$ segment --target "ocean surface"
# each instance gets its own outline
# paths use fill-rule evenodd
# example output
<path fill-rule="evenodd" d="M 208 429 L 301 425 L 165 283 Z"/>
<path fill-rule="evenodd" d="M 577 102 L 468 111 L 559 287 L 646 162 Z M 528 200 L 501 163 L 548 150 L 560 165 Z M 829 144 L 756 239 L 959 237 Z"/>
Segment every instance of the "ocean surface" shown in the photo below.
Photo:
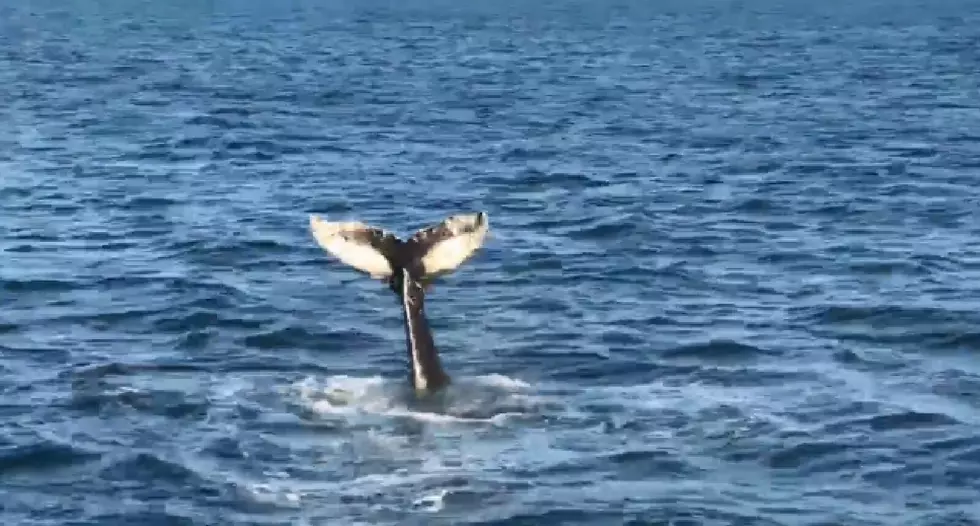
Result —
<path fill-rule="evenodd" d="M 481 0 L 107 1 L 0 0 L 0 523 L 7 525 L 515 525 L 960 526 L 980 524 L 980 1 Z M 430 292 L 426 310 L 453 384 L 443 398 L 423 404 L 408 395 L 406 353 L 397 298 L 385 287 L 339 264 L 316 246 L 308 229 L 308 214 L 367 222 L 405 235 L 457 212 L 488 211 L 492 233 L 481 252 Z"/>

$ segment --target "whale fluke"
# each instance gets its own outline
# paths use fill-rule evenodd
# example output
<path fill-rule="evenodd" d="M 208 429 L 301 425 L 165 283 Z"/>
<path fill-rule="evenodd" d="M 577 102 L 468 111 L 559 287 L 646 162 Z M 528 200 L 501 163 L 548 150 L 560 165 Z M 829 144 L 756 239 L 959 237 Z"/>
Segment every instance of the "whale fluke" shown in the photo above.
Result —
<path fill-rule="evenodd" d="M 483 244 L 489 227 L 487 214 L 483 212 L 451 216 L 436 224 L 418 230 L 405 242 L 386 230 L 355 221 L 345 222 L 329 222 L 315 215 L 310 215 L 310 229 L 317 243 L 326 251 L 348 266 L 377 279 L 390 279 L 399 268 L 408 268 L 416 280 L 429 281 L 454 271 L 473 255 Z"/>
<path fill-rule="evenodd" d="M 315 240 L 324 250 L 346 265 L 373 278 L 387 282 L 392 290 L 400 299 L 411 368 L 410 375 L 411 381 L 417 392 L 426 393 L 438 390 L 450 383 L 450 378 L 443 370 L 424 312 L 425 293 L 432 281 L 457 269 L 483 245 L 489 228 L 488 215 L 484 212 L 450 216 L 439 223 L 418 230 L 409 238 L 403 241 L 388 231 L 359 222 L 329 222 L 315 215 L 310 215 L 310 229 Z"/>

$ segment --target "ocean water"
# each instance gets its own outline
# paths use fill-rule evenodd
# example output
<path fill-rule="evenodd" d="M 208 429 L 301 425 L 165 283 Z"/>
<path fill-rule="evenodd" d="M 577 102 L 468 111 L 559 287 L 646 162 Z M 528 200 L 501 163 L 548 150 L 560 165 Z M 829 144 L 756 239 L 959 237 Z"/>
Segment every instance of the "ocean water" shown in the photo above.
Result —
<path fill-rule="evenodd" d="M 0 14 L 0 523 L 7 525 L 338 525 L 342 524 L 963 526 L 980 523 L 980 5 L 969 0 L 796 2 L 772 0 L 318 1 L 2 1 Z M 423 404 L 407 395 L 406 352 L 396 298 L 382 286 L 341 266 L 316 246 L 307 229 L 308 213 L 365 221 L 405 235 L 455 212 L 487 210 L 492 231 L 483 251 L 429 293 L 428 315 L 454 384 L 443 399 Z"/>

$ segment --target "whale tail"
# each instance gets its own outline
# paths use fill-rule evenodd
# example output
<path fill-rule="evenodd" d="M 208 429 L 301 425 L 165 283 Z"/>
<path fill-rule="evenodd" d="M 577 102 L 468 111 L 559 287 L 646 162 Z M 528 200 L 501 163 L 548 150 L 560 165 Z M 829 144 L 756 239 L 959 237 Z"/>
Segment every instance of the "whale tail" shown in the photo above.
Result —
<path fill-rule="evenodd" d="M 484 212 L 450 216 L 438 223 L 418 230 L 406 240 L 402 240 L 388 231 L 359 222 L 329 222 L 315 215 L 310 215 L 310 228 L 313 236 L 320 247 L 346 265 L 375 279 L 390 282 L 394 279 L 399 279 L 402 269 L 408 270 L 413 279 L 427 286 L 436 278 L 454 272 L 483 245 L 489 228 L 488 215 Z"/>
<path fill-rule="evenodd" d="M 399 296 L 404 318 L 406 340 L 409 358 L 411 382 L 418 393 L 428 393 L 441 389 L 450 383 L 450 378 L 444 371 L 424 313 L 425 291 L 434 279 L 457 269 L 483 245 L 489 226 L 487 213 L 478 213 L 451 216 L 437 224 L 417 230 L 409 239 L 403 241 L 387 231 L 358 222 L 328 222 L 314 215 L 310 215 L 310 227 L 315 240 L 323 249 L 348 266 L 372 277 L 387 282 L 393 292 Z"/>

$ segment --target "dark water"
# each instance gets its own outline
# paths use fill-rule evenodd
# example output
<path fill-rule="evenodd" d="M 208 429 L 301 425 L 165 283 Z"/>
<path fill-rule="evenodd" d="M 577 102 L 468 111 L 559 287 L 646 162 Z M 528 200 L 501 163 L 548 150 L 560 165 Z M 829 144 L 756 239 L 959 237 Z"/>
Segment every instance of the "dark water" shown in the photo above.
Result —
<path fill-rule="evenodd" d="M 0 2 L 0 520 L 5 525 L 405 524 L 966 525 L 980 520 L 980 2 L 577 1 L 237 2 L 47 2 Z M 433 290 L 428 313 L 455 384 L 446 399 L 423 408 L 406 397 L 404 346 L 396 300 L 386 289 L 339 266 L 315 246 L 307 230 L 307 213 L 362 220 L 406 234 L 456 211 L 488 210 L 493 236 L 479 256 Z"/>

